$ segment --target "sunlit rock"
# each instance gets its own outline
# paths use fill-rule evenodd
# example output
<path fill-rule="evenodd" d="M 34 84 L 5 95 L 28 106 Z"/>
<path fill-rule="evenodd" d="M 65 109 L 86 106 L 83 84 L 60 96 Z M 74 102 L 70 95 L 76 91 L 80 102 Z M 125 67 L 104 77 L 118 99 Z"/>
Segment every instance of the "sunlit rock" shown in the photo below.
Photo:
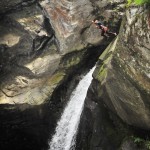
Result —
<path fill-rule="evenodd" d="M 91 22 L 95 17 L 103 18 L 113 30 L 118 31 L 119 24 L 122 10 L 117 12 L 114 8 L 112 8 L 114 2 L 117 8 L 122 7 L 123 1 L 115 1 L 112 3 L 105 1 L 101 2 L 106 5 L 106 10 L 102 9 L 104 6 L 99 3 L 98 1 L 92 2 L 88 0 L 80 1 L 69 1 L 65 0 L 57 1 L 52 0 L 50 1 L 46 0 L 38 1 L 34 0 L 30 1 L 8 0 L 7 3 L 3 1 L 0 2 L 2 8 L 0 12 L 6 17 L 1 17 L 0 28 L 0 72 L 1 81 L 0 104 L 8 103 L 11 104 L 26 103 L 34 105 L 38 105 L 46 102 L 51 96 L 53 92 L 66 77 L 71 73 L 71 69 L 77 66 L 84 61 L 84 59 L 90 54 L 86 54 L 88 49 L 93 46 L 98 45 L 105 47 L 111 41 L 107 41 L 99 35 L 101 34 Z M 111 17 L 111 25 L 109 22 Z M 103 49 L 98 52 L 99 54 Z"/>
<path fill-rule="evenodd" d="M 68 0 L 54 1 L 56 0 L 46 1 L 46 0 L 41 2 L 42 7 L 45 9 L 46 14 L 50 19 L 50 21 L 54 29 L 59 42 L 60 48 L 60 50 L 64 53 L 82 49 L 86 47 L 87 47 L 88 44 L 97 45 L 101 43 L 103 44 L 102 37 L 100 37 L 100 33 L 91 22 L 94 19 L 101 16 L 105 21 L 108 21 L 111 17 L 111 23 L 110 27 L 114 23 L 115 26 L 116 24 L 113 17 L 115 14 L 116 18 L 120 15 L 114 11 L 116 10 L 110 9 L 112 5 L 110 5 L 114 3 L 119 7 L 119 3 L 123 3 L 123 1 L 114 2 L 110 3 L 109 1 L 97 2 L 99 1 L 82 0 L 72 1 Z M 105 10 L 103 5 L 100 4 L 104 3 L 106 8 Z M 116 22 L 118 23 L 119 21 L 119 16 Z M 106 14 L 107 11 L 107 16 Z"/>

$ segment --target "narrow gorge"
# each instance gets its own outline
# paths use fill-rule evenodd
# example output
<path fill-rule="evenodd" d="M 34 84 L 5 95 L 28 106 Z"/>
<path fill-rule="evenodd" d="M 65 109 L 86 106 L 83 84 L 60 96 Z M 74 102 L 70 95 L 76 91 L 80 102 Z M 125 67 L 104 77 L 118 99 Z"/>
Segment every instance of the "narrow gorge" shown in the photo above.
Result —
<path fill-rule="evenodd" d="M 58 0 L 1 0 L 0 3 L 0 150 L 106 150 L 150 150 L 150 42 L 150 8 L 149 1 L 141 5 L 137 5 L 133 3 L 127 4 L 127 1 L 121 0 Z M 100 32 L 91 21 L 95 19 L 101 20 L 103 24 L 113 31 L 117 33 L 117 36 L 103 37 Z"/>

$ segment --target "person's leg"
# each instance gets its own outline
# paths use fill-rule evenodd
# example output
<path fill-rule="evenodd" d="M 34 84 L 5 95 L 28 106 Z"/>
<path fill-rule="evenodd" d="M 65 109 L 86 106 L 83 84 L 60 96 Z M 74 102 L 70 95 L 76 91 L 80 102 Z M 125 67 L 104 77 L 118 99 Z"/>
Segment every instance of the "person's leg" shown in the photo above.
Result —
<path fill-rule="evenodd" d="M 101 32 L 101 36 L 104 36 L 104 32 L 105 33 L 103 29 Z"/>
<path fill-rule="evenodd" d="M 105 32 L 109 35 L 113 35 L 116 36 L 117 34 L 113 32 L 107 31 Z"/>
<path fill-rule="evenodd" d="M 102 30 L 101 35 L 102 36 L 108 38 L 109 38 L 109 37 L 104 30 Z"/>

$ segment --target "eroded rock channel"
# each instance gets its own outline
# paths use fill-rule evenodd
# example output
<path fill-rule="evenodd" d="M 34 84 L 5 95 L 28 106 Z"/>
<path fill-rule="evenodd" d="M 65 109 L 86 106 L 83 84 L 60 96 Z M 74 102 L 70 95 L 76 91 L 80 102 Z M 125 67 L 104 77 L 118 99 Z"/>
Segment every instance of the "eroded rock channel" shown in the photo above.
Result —
<path fill-rule="evenodd" d="M 116 150 L 121 147 L 124 150 L 128 147 L 132 150 L 137 149 L 135 144 L 127 140 L 121 145 L 126 134 L 134 132 L 123 132 L 123 134 L 119 134 L 119 130 L 115 130 L 121 124 L 127 131 L 130 124 L 134 128 L 149 130 L 149 59 L 149 6 L 135 7 L 125 10 L 125 4 L 124 0 L 107 1 L 77 0 L 78 1 L 62 0 L 58 1 L 52 0 L 35 0 L 31 1 L 27 0 L 9 0 L 5 1 L 0 1 L 0 149 L 3 150 L 11 149 L 16 150 L 49 150 L 49 142 L 54 132 L 58 118 L 59 118 L 72 92 L 80 80 L 97 62 L 97 66 L 93 76 L 93 80 L 88 92 L 85 102 L 85 107 L 81 119 L 77 140 L 76 149 L 91 150 Z M 117 32 L 118 36 L 107 39 L 101 36 L 96 27 L 90 22 L 95 18 L 100 19 L 114 31 Z"/>

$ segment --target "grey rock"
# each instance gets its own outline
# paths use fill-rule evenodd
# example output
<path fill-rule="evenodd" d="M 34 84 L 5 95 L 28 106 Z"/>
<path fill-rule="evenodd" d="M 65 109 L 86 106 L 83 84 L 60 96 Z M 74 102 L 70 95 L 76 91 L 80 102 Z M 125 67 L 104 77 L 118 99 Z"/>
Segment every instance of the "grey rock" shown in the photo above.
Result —
<path fill-rule="evenodd" d="M 99 93 L 99 96 L 111 110 L 117 114 L 122 120 L 131 125 L 145 129 L 150 129 L 150 113 L 149 109 L 150 101 L 150 79 L 149 75 L 150 71 L 148 64 L 150 64 L 150 55 L 149 51 L 150 43 L 150 36 L 149 38 L 150 31 L 150 27 L 148 23 L 148 9 L 144 7 L 137 7 L 131 8 L 126 11 L 126 15 L 124 20 L 123 20 L 119 35 L 113 43 L 109 45 L 109 46 L 102 56 L 100 56 L 100 62 L 94 74 L 95 79 L 97 79 L 100 85 L 97 89 Z"/>
<path fill-rule="evenodd" d="M 0 6 L 4 8 L 6 7 L 9 9 L 2 9 L 2 12 L 5 17 L 1 18 L 0 28 L 2 32 L 0 34 L 1 57 L 0 61 L 1 69 L 1 82 L 0 103 L 10 103 L 8 104 L 27 103 L 33 105 L 39 105 L 46 102 L 51 96 L 54 91 L 69 73 L 72 68 L 80 64 L 85 58 L 87 49 L 94 45 L 100 45 L 104 46 L 108 45 L 109 41 L 104 41 L 99 32 L 91 22 L 93 19 L 99 15 L 93 13 L 96 7 L 100 8 L 96 2 L 94 3 L 88 0 L 80 1 L 49 1 L 45 0 L 41 1 L 37 4 L 37 1 L 8 1 L 2 1 Z M 109 15 L 104 19 L 108 22 L 109 18 L 117 12 L 114 10 L 108 12 Z M 119 19 L 111 25 L 113 29 L 118 26 Z M 117 8 L 121 3 L 115 3 Z M 107 5 L 111 6 L 107 1 Z M 120 16 L 119 12 L 117 16 Z M 102 16 L 106 14 L 101 14 Z"/>

